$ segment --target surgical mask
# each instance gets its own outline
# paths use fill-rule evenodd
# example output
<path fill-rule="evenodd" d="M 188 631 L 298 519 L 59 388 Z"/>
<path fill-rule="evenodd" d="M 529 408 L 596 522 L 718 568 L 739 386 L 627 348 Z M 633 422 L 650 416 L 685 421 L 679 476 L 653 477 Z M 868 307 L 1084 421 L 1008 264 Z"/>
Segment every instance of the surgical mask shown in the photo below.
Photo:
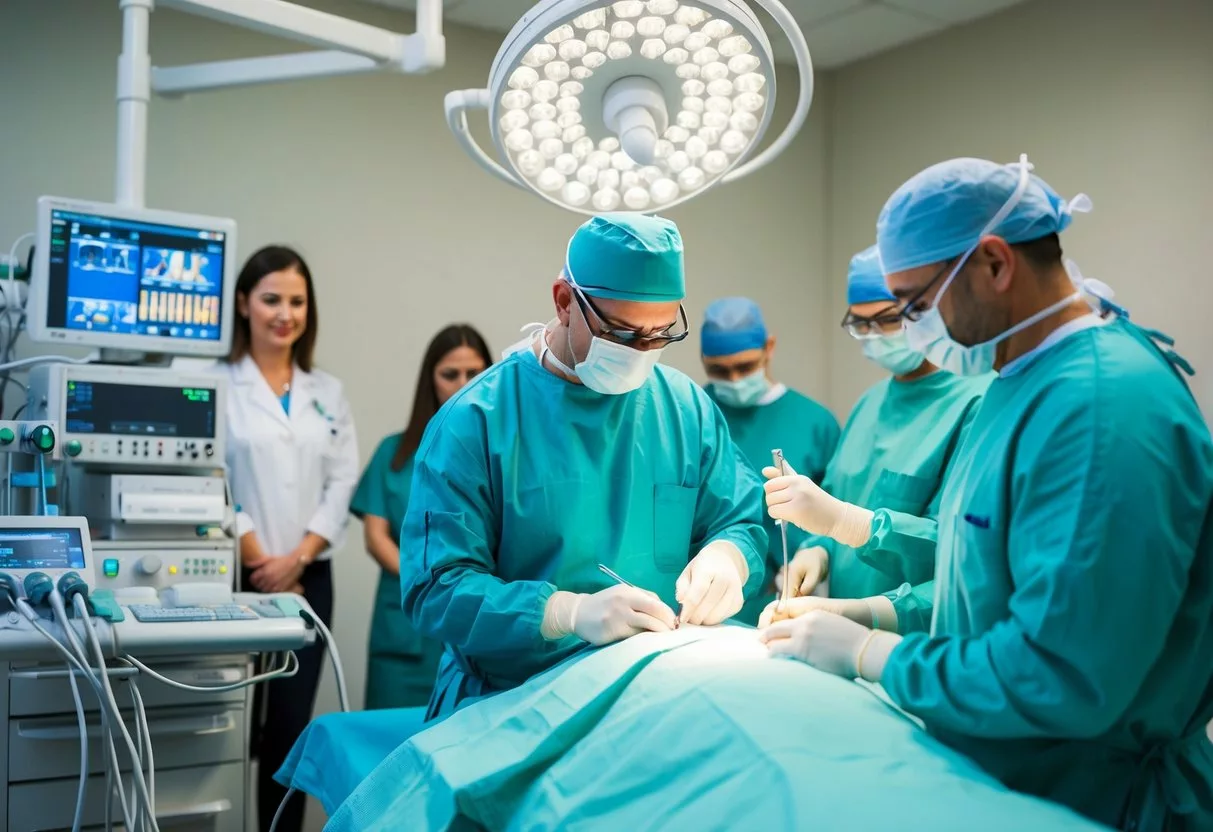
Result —
<path fill-rule="evenodd" d="M 1020 178 L 1015 190 L 1007 201 L 978 235 L 972 246 L 961 256 L 942 286 L 931 307 L 916 321 L 906 320 L 903 324 L 908 346 L 913 350 L 924 354 L 927 360 L 944 370 L 957 375 L 982 375 L 993 370 L 997 355 L 997 345 L 1003 341 L 1060 311 L 1083 296 L 1077 292 L 1042 310 L 985 342 L 970 346 L 960 344 L 952 338 L 939 309 L 940 301 L 983 238 L 993 232 L 1011 212 L 1022 198 L 1030 182 L 1031 167 L 1025 154 L 1020 160 Z M 1090 202 L 1085 195 L 1080 195 L 1070 202 L 1070 210 L 1089 210 Z"/>
<path fill-rule="evenodd" d="M 895 376 L 903 376 L 919 368 L 925 360 L 923 353 L 913 350 L 908 346 L 906 333 L 902 331 L 895 334 L 866 339 L 861 343 L 864 356 Z"/>
<path fill-rule="evenodd" d="M 717 397 L 723 404 L 738 408 L 746 408 L 756 406 L 770 387 L 763 368 L 734 381 L 713 381 L 712 385 Z"/>
<path fill-rule="evenodd" d="M 557 368 L 568 375 L 577 377 L 588 389 L 604 395 L 619 395 L 638 389 L 647 381 L 659 360 L 664 348 L 641 351 L 592 335 L 591 345 L 585 359 L 570 368 L 554 355 L 545 339 L 540 357 L 541 364 L 546 355 Z"/>

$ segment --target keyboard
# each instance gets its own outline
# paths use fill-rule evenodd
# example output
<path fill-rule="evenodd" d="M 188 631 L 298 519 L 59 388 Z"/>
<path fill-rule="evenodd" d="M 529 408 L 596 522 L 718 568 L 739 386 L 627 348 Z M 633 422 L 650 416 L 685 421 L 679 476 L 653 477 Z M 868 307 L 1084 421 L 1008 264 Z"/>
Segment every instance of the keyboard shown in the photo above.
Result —
<path fill-rule="evenodd" d="M 257 620 L 259 615 L 246 607 L 235 605 L 224 605 L 209 607 L 165 607 L 147 604 L 137 604 L 127 607 L 138 621 L 151 623 L 243 620 Z"/>

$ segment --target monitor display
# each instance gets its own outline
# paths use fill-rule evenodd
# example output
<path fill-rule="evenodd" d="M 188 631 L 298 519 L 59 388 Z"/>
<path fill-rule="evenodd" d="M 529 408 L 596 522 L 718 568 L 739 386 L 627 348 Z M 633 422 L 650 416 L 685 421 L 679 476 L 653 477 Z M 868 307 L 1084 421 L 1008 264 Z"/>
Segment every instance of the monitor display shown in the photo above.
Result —
<path fill-rule="evenodd" d="M 0 528 L 0 571 L 43 569 L 84 569 L 86 564 L 81 533 L 78 528 Z"/>
<path fill-rule="evenodd" d="M 34 272 L 31 277 L 30 334 L 34 340 L 187 355 L 223 355 L 230 340 L 231 303 L 235 246 L 235 223 L 227 220 L 43 197 L 39 203 L 39 225 Z"/>
<path fill-rule="evenodd" d="M 69 380 L 66 384 L 65 409 L 65 427 L 67 433 L 141 436 L 152 438 L 215 438 L 216 425 L 217 391 L 212 387 L 175 387 Z"/>

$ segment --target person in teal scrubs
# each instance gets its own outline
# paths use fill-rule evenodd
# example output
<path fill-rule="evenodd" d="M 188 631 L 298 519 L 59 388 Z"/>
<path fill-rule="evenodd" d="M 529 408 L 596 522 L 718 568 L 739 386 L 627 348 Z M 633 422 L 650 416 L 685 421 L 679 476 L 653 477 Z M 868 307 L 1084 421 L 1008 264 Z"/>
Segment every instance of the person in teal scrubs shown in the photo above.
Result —
<path fill-rule="evenodd" d="M 789 464 L 819 483 L 838 442 L 840 428 L 834 415 L 821 404 L 773 379 L 771 366 L 777 339 L 768 332 L 759 306 L 753 301 L 739 296 L 717 300 L 707 307 L 701 334 L 702 362 L 709 382 L 705 389 L 724 415 L 733 439 L 757 474 L 772 463 L 772 449 L 780 449 Z M 783 564 L 782 534 L 772 519 L 764 517 L 769 542 L 767 569 L 761 585 L 764 591 L 750 599 L 735 619 L 754 625 L 767 602 L 774 597 L 774 577 Z M 801 536 L 793 526 L 788 544 L 794 553 Z"/>
<path fill-rule="evenodd" d="M 760 623 L 793 618 L 815 609 L 826 609 L 869 625 L 897 632 L 925 630 L 930 623 L 939 500 L 948 466 L 992 376 L 963 377 L 942 371 L 906 344 L 897 301 L 886 286 L 874 245 L 852 258 L 848 272 L 848 307 L 842 326 L 861 343 L 865 356 L 891 374 L 863 394 L 850 415 L 820 488 L 806 476 L 779 478 L 766 485 L 773 504 L 801 489 L 814 508 L 800 519 L 809 533 L 789 567 L 789 604 L 769 604 Z"/>
<path fill-rule="evenodd" d="M 429 700 L 442 650 L 441 643 L 422 637 L 409 621 L 401 606 L 400 560 L 399 537 L 409 499 L 416 450 L 431 419 L 454 394 L 493 363 L 485 339 L 471 326 L 459 324 L 446 327 L 431 340 L 425 352 L 414 396 L 411 416 L 405 431 L 387 436 L 380 442 L 358 484 L 349 511 L 363 521 L 365 547 L 382 569 L 375 596 L 370 633 L 365 709 L 424 707 Z"/>
<path fill-rule="evenodd" d="M 686 375 L 658 364 L 662 350 L 685 339 L 689 332 L 681 301 L 685 294 L 682 238 L 672 221 L 638 214 L 608 214 L 593 218 L 576 231 L 567 248 L 564 270 L 552 286 L 556 319 L 508 351 L 508 356 L 455 395 L 428 427 L 416 457 L 414 480 L 401 538 L 403 605 L 419 632 L 446 645 L 428 716 L 444 715 L 468 700 L 514 687 L 584 648 L 685 624 L 716 624 L 736 614 L 762 578 L 766 552 L 760 480 L 739 458 L 723 417 L 705 392 Z"/>
<path fill-rule="evenodd" d="M 930 632 L 899 637 L 821 611 L 774 625 L 763 634 L 773 652 L 794 656 L 835 673 L 878 680 L 898 706 L 921 719 L 930 732 L 1015 789 L 1059 802 L 1113 828 L 1145 832 L 1213 830 L 1213 746 L 1208 733 L 1213 713 L 1213 438 L 1177 367 L 1191 371 L 1161 336 L 1141 329 L 1064 265 L 1059 235 L 1086 200 L 1063 201 L 1022 159 L 1017 165 L 961 158 L 930 167 L 907 182 L 889 199 L 878 221 L 878 246 L 888 286 L 903 301 L 907 342 L 937 364 L 967 374 L 998 370 L 952 465 L 940 508 L 935 617 Z M 1107 319 L 1092 311 L 1092 305 L 1118 313 Z"/>

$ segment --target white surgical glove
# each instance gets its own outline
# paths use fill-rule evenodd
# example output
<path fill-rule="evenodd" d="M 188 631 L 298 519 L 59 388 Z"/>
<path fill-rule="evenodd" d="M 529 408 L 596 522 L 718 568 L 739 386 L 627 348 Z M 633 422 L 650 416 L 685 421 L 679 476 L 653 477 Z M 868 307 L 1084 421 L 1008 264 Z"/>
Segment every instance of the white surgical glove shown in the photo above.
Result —
<path fill-rule="evenodd" d="M 789 597 L 810 596 L 829 575 L 829 553 L 824 547 L 815 546 L 799 550 L 788 565 L 788 571 L 791 576 L 789 591 Z M 777 592 L 782 593 L 786 576 L 782 567 L 774 578 Z"/>
<path fill-rule="evenodd" d="M 743 589 L 749 575 L 749 568 L 740 550 L 732 542 L 717 540 L 707 545 L 693 558 L 676 581 L 676 598 L 683 607 L 678 619 L 682 623 L 713 626 L 738 613 L 744 605 Z"/>
<path fill-rule="evenodd" d="M 765 488 L 768 512 L 772 518 L 792 523 L 810 533 L 828 536 L 848 546 L 857 547 L 867 543 L 871 535 L 872 511 L 837 499 L 826 492 L 809 478 L 798 474 L 785 461 L 786 476 L 774 467 L 764 468 L 763 473 L 768 479 Z"/>
<path fill-rule="evenodd" d="M 760 632 L 760 640 L 767 645 L 772 655 L 799 659 L 823 671 L 846 678 L 862 677 L 873 682 L 878 682 L 891 651 L 900 641 L 900 636 L 869 628 L 845 617 L 820 610 L 815 610 L 797 618 L 776 623 Z"/>
<path fill-rule="evenodd" d="M 545 639 L 556 640 L 572 634 L 591 644 L 600 646 L 613 643 L 645 631 L 664 632 L 676 628 L 676 618 L 672 610 L 653 593 L 628 585 L 617 585 L 593 594 L 585 594 L 557 591 L 549 599 L 545 608 L 541 632 Z"/>

